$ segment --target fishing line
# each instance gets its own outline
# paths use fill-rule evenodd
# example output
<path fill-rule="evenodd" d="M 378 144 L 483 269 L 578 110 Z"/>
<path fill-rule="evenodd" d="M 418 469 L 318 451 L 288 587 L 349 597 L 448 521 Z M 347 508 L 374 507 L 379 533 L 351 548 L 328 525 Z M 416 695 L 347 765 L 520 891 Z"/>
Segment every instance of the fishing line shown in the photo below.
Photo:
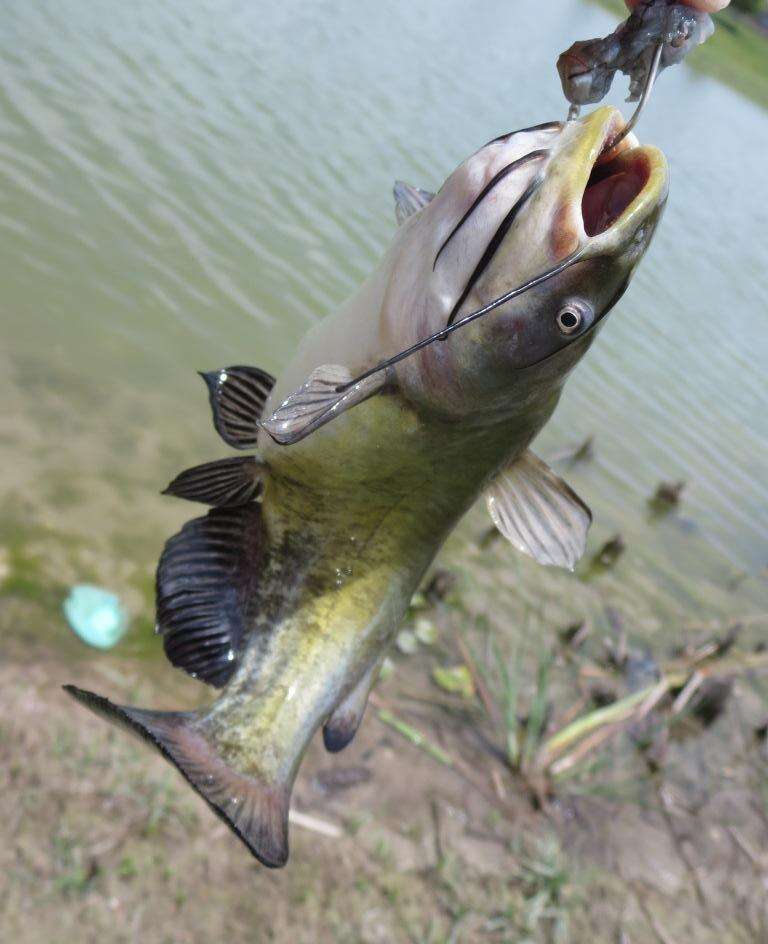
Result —
<path fill-rule="evenodd" d="M 374 374 L 395 364 L 438 340 L 444 340 L 453 332 L 512 300 L 520 295 L 559 274 L 581 258 L 587 247 L 583 245 L 567 256 L 558 264 L 473 312 L 456 321 L 440 331 L 418 342 L 388 359 L 383 361 L 349 381 L 336 387 L 336 393 L 343 393 Z"/>
<path fill-rule="evenodd" d="M 631 117 L 622 130 L 611 142 L 610 147 L 615 147 L 625 136 L 631 132 L 638 122 L 639 118 L 647 103 L 658 73 L 661 57 L 664 46 L 663 38 L 657 45 L 641 96 L 637 106 Z"/>

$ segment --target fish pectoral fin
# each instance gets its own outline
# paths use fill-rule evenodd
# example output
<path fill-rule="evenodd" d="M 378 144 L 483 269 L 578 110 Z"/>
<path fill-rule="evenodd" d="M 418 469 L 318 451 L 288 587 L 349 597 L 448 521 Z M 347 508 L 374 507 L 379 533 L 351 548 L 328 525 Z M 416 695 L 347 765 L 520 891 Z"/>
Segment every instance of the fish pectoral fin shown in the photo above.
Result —
<path fill-rule="evenodd" d="M 265 430 L 276 443 L 283 445 L 291 445 L 301 440 L 345 411 L 367 399 L 378 391 L 386 382 L 386 371 L 378 372 L 341 391 L 337 389 L 350 383 L 353 377 L 348 368 L 338 365 L 323 365 L 312 372 L 306 382 L 286 399 L 281 405 L 262 425 Z"/>
<path fill-rule="evenodd" d="M 587 532 L 592 520 L 591 511 L 569 486 L 529 450 L 521 457 L 501 470 L 488 489 L 486 495 L 488 509 L 494 523 L 503 536 L 519 550 L 530 555 L 541 564 L 559 566 L 572 570 L 585 550 Z"/>
<path fill-rule="evenodd" d="M 239 663 L 241 645 L 245 630 L 245 609 L 248 599 L 252 597 L 262 569 L 266 543 L 260 502 L 237 507 L 212 509 L 206 516 L 191 520 L 166 543 L 158 565 L 156 577 L 156 631 L 163 635 L 164 649 L 170 662 L 193 676 L 218 687 L 225 685 Z"/>
<path fill-rule="evenodd" d="M 105 719 L 117 724 L 154 745 L 166 759 L 177 768 L 193 788 L 244 843 L 252 854 L 264 865 L 275 868 L 282 867 L 288 859 L 288 819 L 290 784 L 272 783 L 236 770 L 217 747 L 214 738 L 207 729 L 204 719 L 196 712 L 153 711 L 114 704 L 105 697 L 67 684 L 65 689 L 72 697 Z"/>
<path fill-rule="evenodd" d="M 398 225 L 402 224 L 406 219 L 426 206 L 435 197 L 435 193 L 414 187 L 399 180 L 394 183 L 393 192 L 395 204 L 395 214 Z"/>
<path fill-rule="evenodd" d="M 237 365 L 200 373 L 208 388 L 215 429 L 227 444 L 237 449 L 251 449 L 256 446 L 259 424 L 264 405 L 275 382 L 275 378 L 268 373 L 256 367 Z"/>
<path fill-rule="evenodd" d="M 337 706 L 331 714 L 323 727 L 323 739 L 325 747 L 329 752 L 336 753 L 345 748 L 353 739 L 358 729 L 364 714 L 371 689 L 377 677 L 381 663 L 378 659 L 375 664 L 367 671 L 355 686 Z"/>
<path fill-rule="evenodd" d="M 235 506 L 245 504 L 255 499 L 263 489 L 263 482 L 267 467 L 253 456 L 235 456 L 195 466 L 185 470 L 175 477 L 162 493 L 213 506 Z"/>

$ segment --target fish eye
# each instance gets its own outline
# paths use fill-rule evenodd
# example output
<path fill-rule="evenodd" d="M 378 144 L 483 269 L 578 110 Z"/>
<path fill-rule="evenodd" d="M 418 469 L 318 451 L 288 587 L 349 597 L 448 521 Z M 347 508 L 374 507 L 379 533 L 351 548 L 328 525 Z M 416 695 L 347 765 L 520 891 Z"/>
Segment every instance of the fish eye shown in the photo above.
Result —
<path fill-rule="evenodd" d="M 559 330 L 565 335 L 570 335 L 578 331 L 582 324 L 583 320 L 582 313 L 574 307 L 569 306 L 562 309 L 558 312 L 556 320 Z"/>

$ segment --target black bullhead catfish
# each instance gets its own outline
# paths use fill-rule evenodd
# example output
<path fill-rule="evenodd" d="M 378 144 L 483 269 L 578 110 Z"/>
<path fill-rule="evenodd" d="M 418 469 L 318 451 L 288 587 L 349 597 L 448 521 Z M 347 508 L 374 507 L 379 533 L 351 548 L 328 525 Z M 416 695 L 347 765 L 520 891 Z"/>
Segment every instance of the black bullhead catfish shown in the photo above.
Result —
<path fill-rule="evenodd" d="M 229 446 L 250 452 L 183 471 L 165 491 L 213 507 L 166 542 L 157 571 L 157 628 L 171 663 L 222 690 L 211 706 L 195 711 L 157 711 L 121 706 L 70 685 L 67 690 L 91 709 L 141 735 L 164 755 L 263 864 L 277 868 L 287 862 L 289 797 L 302 755 L 318 727 L 329 751 L 339 751 L 352 740 L 380 665 L 422 577 L 455 524 L 484 492 L 493 521 L 514 546 L 542 563 L 572 568 L 583 551 L 591 517 L 587 506 L 528 447 L 554 411 L 565 381 L 624 292 L 651 239 L 668 193 L 668 169 L 663 153 L 628 136 L 613 148 L 624 122 L 618 110 L 602 107 L 580 121 L 550 123 L 501 136 L 471 155 L 447 179 L 436 195 L 399 183 L 395 189 L 399 227 L 379 267 L 346 306 L 311 329 L 278 382 L 257 367 L 233 366 L 205 374 L 216 428 Z"/>

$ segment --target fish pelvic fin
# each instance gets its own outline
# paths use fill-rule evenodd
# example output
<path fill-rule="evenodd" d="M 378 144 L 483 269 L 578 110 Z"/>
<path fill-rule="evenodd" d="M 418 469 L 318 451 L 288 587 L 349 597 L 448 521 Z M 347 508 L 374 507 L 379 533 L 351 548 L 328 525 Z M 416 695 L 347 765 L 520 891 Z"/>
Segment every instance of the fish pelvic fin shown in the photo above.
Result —
<path fill-rule="evenodd" d="M 382 660 L 378 661 L 367 671 L 356 685 L 336 707 L 323 726 L 323 740 L 326 750 L 333 753 L 343 750 L 353 739 L 360 725 L 365 712 L 370 691 L 378 675 Z"/>
<path fill-rule="evenodd" d="M 165 758 L 177 768 L 190 785 L 206 802 L 213 811 L 238 837 L 262 864 L 273 869 L 284 866 L 288 858 L 288 819 L 290 784 L 266 782 L 255 775 L 240 772 L 230 765 L 216 746 L 206 725 L 204 716 L 197 712 L 155 711 L 114 704 L 105 697 L 67 684 L 64 689 L 76 700 L 107 720 L 116 724 L 154 745 Z"/>
<path fill-rule="evenodd" d="M 520 551 L 529 555 L 542 564 L 573 570 L 585 550 L 587 535 L 592 519 L 591 510 L 562 479 L 529 450 L 502 469 L 487 490 L 486 497 L 489 512 L 494 523 L 502 535 Z"/>

